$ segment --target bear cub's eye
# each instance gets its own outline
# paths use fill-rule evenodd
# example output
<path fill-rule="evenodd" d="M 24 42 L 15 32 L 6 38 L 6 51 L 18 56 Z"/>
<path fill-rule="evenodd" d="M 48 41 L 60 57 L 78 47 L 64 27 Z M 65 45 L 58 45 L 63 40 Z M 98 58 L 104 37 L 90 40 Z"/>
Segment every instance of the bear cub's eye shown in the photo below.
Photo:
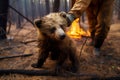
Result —
<path fill-rule="evenodd" d="M 56 29 L 55 27 L 52 27 L 50 30 L 51 33 L 54 33 Z"/>

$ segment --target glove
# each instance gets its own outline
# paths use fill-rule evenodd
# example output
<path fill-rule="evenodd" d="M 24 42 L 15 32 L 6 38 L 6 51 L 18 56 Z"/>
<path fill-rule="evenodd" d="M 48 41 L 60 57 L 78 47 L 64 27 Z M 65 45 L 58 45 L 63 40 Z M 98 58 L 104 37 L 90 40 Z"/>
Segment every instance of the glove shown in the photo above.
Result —
<path fill-rule="evenodd" d="M 71 24 L 76 18 L 73 14 L 69 13 L 68 12 L 66 16 L 67 18 L 68 26 L 72 25 Z"/>

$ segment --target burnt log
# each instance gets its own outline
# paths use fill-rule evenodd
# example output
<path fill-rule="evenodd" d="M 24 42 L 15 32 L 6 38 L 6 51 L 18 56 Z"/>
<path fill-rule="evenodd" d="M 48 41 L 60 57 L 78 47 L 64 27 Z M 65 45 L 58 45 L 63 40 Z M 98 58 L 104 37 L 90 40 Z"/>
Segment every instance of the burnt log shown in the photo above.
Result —
<path fill-rule="evenodd" d="M 89 77 L 86 79 L 95 80 L 120 80 L 120 75 L 111 77 L 100 77 L 96 75 L 92 74 L 80 73 L 72 73 L 68 71 L 63 72 L 65 73 L 60 73 L 56 74 L 56 72 L 52 70 L 30 70 L 16 69 L 4 69 L 0 70 L 0 76 L 4 75 L 15 74 L 19 74 L 33 76 L 56 76 L 69 77 L 74 77 L 72 76 L 79 77 Z"/>
<path fill-rule="evenodd" d="M 72 76 L 79 77 L 83 77 L 88 76 L 92 78 L 96 78 L 98 76 L 93 74 L 79 73 L 74 73 L 67 71 L 57 73 L 55 70 L 43 70 L 45 69 L 39 70 L 31 70 L 17 69 L 3 69 L 1 70 L 0 71 L 0 76 L 4 75 L 15 74 L 19 74 L 33 76 L 56 76 L 69 77 L 74 77 Z"/>
<path fill-rule="evenodd" d="M 51 76 L 55 75 L 52 71 L 46 70 L 25 70 L 21 69 L 23 70 L 19 69 L 20 70 L 16 69 L 3 69 L 5 70 L 0 70 L 0 75 L 4 75 L 15 74 L 21 74 L 25 75 L 38 76 L 42 76 L 47 75 L 45 76 L 51 75 Z"/>

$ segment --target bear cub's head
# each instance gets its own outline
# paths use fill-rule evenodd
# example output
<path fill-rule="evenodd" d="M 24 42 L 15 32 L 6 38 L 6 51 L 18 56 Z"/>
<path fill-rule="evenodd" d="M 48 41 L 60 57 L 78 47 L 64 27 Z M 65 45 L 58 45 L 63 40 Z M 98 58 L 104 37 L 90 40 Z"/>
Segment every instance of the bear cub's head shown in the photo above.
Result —
<path fill-rule="evenodd" d="M 65 31 L 65 27 L 69 26 L 68 25 L 66 19 L 66 13 L 65 12 L 62 12 L 58 13 L 51 13 L 45 16 L 40 19 L 36 19 L 34 22 L 35 25 L 39 33 L 46 38 L 56 39 L 59 40 L 63 40 L 66 36 Z M 38 36 L 40 36 L 39 34 Z"/>

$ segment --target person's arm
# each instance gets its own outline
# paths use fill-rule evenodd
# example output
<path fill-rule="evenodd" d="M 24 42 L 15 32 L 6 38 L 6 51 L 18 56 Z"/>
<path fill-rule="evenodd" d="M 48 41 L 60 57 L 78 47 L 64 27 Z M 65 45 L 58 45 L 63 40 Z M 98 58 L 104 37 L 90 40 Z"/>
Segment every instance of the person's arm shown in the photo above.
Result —
<path fill-rule="evenodd" d="M 69 12 L 67 13 L 73 14 L 76 18 L 77 16 L 77 18 L 81 16 L 81 15 L 86 9 L 88 7 L 92 0 L 76 0 L 75 4 L 73 6 Z"/>
<path fill-rule="evenodd" d="M 73 21 L 74 20 L 77 18 L 79 18 L 83 12 L 84 12 L 91 2 L 91 0 L 76 0 L 75 4 L 73 6 L 69 12 L 68 11 L 67 18 L 68 24 L 70 25 Z"/>

